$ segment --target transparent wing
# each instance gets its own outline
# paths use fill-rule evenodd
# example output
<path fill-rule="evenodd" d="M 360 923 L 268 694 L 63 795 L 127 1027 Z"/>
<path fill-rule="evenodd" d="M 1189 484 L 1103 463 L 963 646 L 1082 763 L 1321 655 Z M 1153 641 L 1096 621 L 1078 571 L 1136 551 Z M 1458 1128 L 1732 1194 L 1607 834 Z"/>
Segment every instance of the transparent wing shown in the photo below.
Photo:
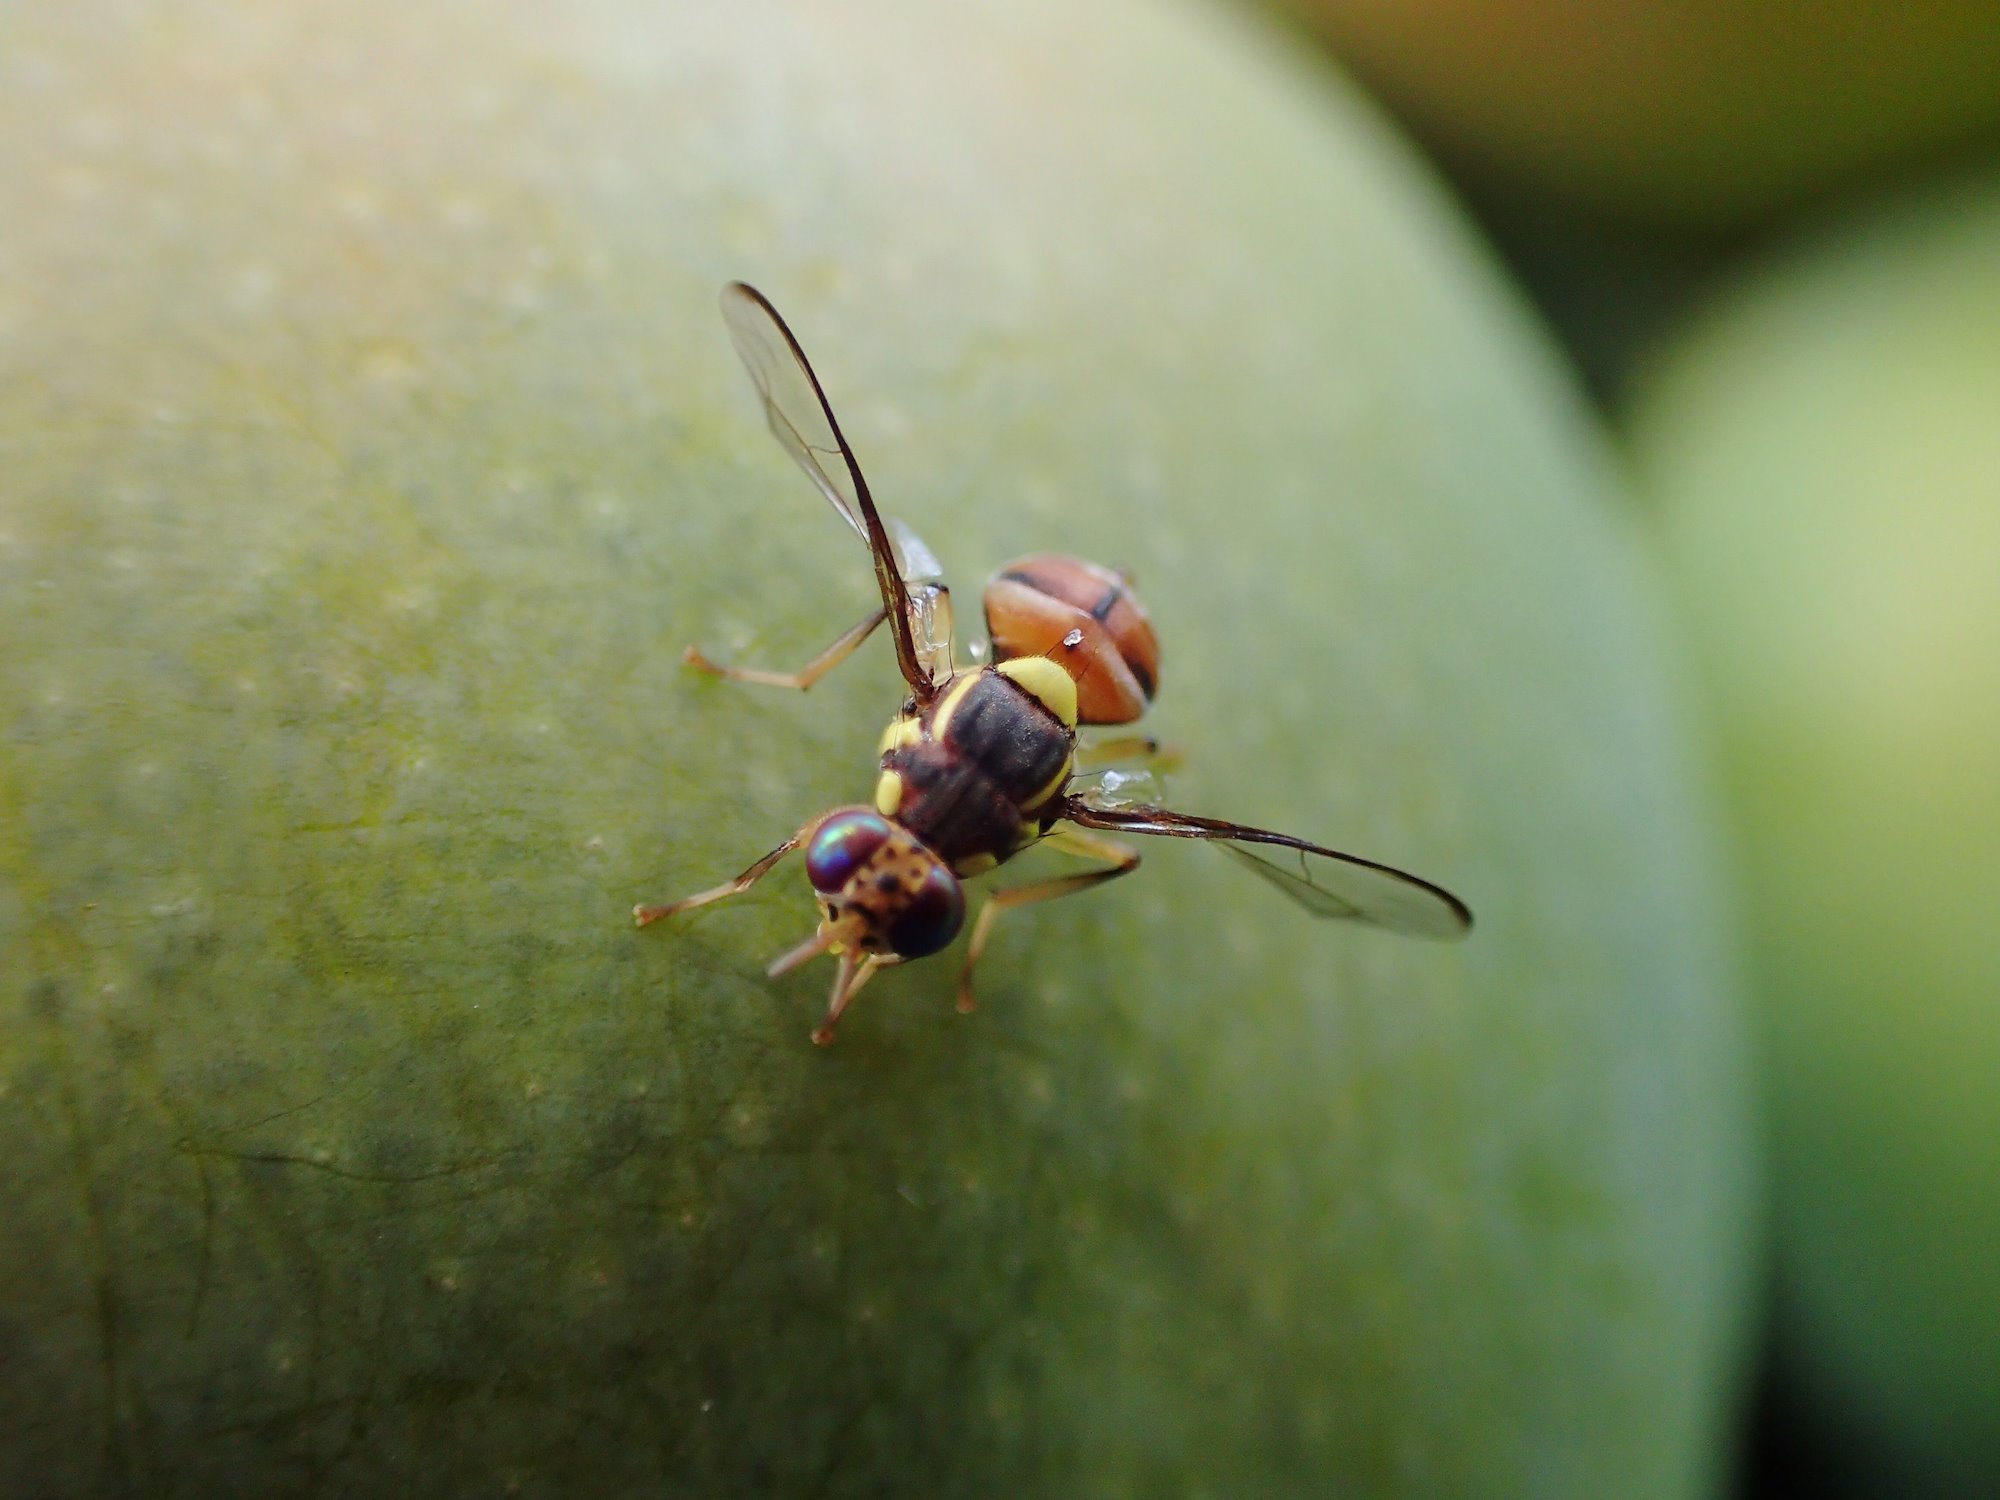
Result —
<path fill-rule="evenodd" d="M 733 343 L 762 402 L 771 431 L 841 517 L 867 543 L 871 538 L 860 507 L 867 488 L 803 350 L 771 303 L 753 288 L 741 282 L 725 286 L 720 304 Z"/>
<path fill-rule="evenodd" d="M 901 518 L 890 516 L 888 524 L 900 572 L 906 584 L 933 583 L 941 581 L 943 574 L 942 564 L 919 536 Z"/>
<path fill-rule="evenodd" d="M 826 499 L 869 548 L 902 673 L 919 700 L 927 700 L 935 689 L 934 667 L 939 654 L 933 642 L 920 651 L 912 630 L 912 603 L 898 549 L 876 507 L 861 470 L 799 342 L 769 300 L 748 284 L 733 281 L 722 290 L 721 307 L 730 335 L 764 407 L 769 428 Z M 898 529 L 903 552 L 918 569 L 937 567 L 935 557 L 905 528 Z"/>
<path fill-rule="evenodd" d="M 954 673 L 953 644 L 955 621 L 948 588 L 942 582 L 943 566 L 920 537 L 898 517 L 887 517 L 898 569 L 909 594 L 908 616 L 918 659 L 933 683 L 941 683 Z"/>
<path fill-rule="evenodd" d="M 1276 832 L 1144 805 L 1102 806 L 1087 797 L 1069 797 L 1062 816 L 1084 826 L 1116 832 L 1207 840 L 1316 916 L 1362 922 L 1401 934 L 1443 940 L 1463 938 L 1472 928 L 1472 913 L 1457 897 L 1433 883 L 1392 867 Z"/>

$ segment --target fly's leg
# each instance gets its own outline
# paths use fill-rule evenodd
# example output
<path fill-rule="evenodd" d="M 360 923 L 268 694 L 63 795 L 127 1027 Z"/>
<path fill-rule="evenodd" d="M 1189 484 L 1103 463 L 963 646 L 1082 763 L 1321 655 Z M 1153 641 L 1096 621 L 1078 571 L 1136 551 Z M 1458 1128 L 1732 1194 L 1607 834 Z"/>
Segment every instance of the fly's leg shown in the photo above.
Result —
<path fill-rule="evenodd" d="M 633 911 L 636 926 L 643 927 L 685 911 L 704 906 L 749 889 L 808 837 L 820 820 L 816 818 L 757 861 L 731 881 L 670 903 L 655 906 L 637 905 Z"/>
<path fill-rule="evenodd" d="M 1126 765 L 1158 772 L 1170 772 L 1180 767 L 1182 760 L 1181 752 L 1149 735 L 1122 735 L 1094 741 L 1078 740 L 1075 750 L 1076 769 L 1080 772 L 1099 770 L 1109 766 Z"/>
<path fill-rule="evenodd" d="M 850 951 L 842 957 L 824 1019 L 811 1035 L 812 1042 L 823 1047 L 834 1042 L 836 1028 L 845 1010 L 859 992 L 880 969 L 903 961 L 899 956 L 875 954 L 858 957 Z"/>
<path fill-rule="evenodd" d="M 1001 911 L 1055 899 L 1090 889 L 1130 872 L 1140 864 L 1139 853 L 1079 828 L 1058 828 L 1041 841 L 1044 845 L 1081 857 L 1104 861 L 1106 867 L 997 891 L 986 902 L 973 929 L 958 984 L 957 1009 L 968 1013 L 977 1006 L 971 983 L 973 969 L 981 955 Z"/>
<path fill-rule="evenodd" d="M 686 647 L 683 657 L 685 663 L 707 674 L 731 680 L 805 691 L 852 654 L 886 619 L 886 611 L 879 607 L 839 637 L 798 671 L 791 673 L 721 665 L 710 660 L 695 646 Z"/>

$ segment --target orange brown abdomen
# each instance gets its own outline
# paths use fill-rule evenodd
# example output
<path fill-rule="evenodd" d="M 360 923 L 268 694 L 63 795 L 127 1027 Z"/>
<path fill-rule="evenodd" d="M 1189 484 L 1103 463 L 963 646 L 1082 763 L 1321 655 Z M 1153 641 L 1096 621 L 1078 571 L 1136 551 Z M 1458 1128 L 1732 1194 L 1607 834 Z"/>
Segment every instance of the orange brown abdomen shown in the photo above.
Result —
<path fill-rule="evenodd" d="M 1122 576 L 1098 565 L 1060 554 L 1037 554 L 1011 563 L 989 580 L 984 593 L 985 617 L 996 661 L 1044 655 L 1059 664 L 1077 682 L 1079 723 L 1120 724 L 1138 720 L 1156 693 L 1160 650 L 1149 618 Z"/>

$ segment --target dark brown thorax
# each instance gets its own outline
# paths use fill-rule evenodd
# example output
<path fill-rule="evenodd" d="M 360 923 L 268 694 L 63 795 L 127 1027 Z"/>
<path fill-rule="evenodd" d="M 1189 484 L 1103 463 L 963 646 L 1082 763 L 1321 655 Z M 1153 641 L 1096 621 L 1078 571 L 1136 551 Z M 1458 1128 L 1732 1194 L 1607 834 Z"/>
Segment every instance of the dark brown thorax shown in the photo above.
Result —
<path fill-rule="evenodd" d="M 951 680 L 934 704 L 915 717 L 897 720 L 885 738 L 876 804 L 960 873 L 973 873 L 1006 859 L 1043 832 L 1043 811 L 1054 806 L 1071 770 L 1075 735 L 1060 701 L 1053 705 L 1037 691 L 1053 681 L 1066 689 L 1068 682 L 1045 661 L 977 669 Z"/>

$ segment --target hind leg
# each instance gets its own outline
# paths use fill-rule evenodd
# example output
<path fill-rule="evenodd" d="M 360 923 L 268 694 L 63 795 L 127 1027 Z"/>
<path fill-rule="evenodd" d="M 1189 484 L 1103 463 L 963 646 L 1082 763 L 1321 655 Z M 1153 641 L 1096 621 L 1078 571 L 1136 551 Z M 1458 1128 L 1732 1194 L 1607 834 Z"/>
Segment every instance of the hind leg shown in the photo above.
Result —
<path fill-rule="evenodd" d="M 696 645 L 687 647 L 682 658 L 685 663 L 707 674 L 732 680 L 805 691 L 852 654 L 886 619 L 886 612 L 879 607 L 837 639 L 796 672 L 784 673 L 760 669 L 729 666 L 713 663 Z"/>

